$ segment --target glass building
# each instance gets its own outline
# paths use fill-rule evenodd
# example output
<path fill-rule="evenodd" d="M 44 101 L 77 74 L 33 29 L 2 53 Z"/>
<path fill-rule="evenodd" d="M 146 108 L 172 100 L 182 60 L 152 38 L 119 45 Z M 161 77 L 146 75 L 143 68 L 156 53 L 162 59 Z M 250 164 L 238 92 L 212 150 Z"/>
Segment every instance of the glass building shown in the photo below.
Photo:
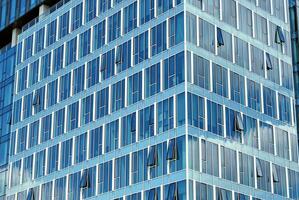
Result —
<path fill-rule="evenodd" d="M 85 0 L 71 0 L 38 21 L 19 35 L 17 47 L 11 136 L 7 200 L 37 199 L 46 200 L 108 199 L 125 200 L 135 200 L 212 199 L 216 200 L 299 199 L 298 143 L 297 139 L 289 11 L 289 2 L 284 0 Z"/>

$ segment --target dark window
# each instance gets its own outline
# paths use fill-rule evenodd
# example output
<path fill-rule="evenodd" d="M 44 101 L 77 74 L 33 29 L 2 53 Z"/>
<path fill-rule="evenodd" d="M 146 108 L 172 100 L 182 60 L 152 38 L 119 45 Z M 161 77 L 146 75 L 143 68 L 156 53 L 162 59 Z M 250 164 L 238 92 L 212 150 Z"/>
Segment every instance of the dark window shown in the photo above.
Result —
<path fill-rule="evenodd" d="M 157 164 L 157 159 L 158 161 L 157 157 L 156 146 L 151 146 L 149 149 L 149 151 L 147 161 L 147 166 L 152 167 L 152 166 L 156 166 Z"/>
<path fill-rule="evenodd" d="M 169 142 L 167 152 L 167 160 L 173 160 L 177 159 L 177 148 L 176 141 L 175 139 L 171 139 Z"/>
<path fill-rule="evenodd" d="M 286 39 L 285 41 L 285 37 L 281 27 L 277 26 L 276 31 L 275 38 L 275 42 L 279 44 L 285 43 Z"/>

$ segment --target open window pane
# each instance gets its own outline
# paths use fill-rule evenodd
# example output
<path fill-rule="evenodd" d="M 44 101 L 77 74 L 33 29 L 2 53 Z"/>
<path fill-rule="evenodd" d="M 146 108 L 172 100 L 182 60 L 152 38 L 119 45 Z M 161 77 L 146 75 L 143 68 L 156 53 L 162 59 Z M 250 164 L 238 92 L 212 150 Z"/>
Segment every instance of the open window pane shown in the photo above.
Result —
<path fill-rule="evenodd" d="M 36 92 L 34 96 L 33 103 L 34 106 L 38 106 L 40 103 L 40 96 L 38 92 Z"/>
<path fill-rule="evenodd" d="M 243 131 L 244 129 L 243 120 L 240 113 L 237 113 L 235 116 L 235 127 L 236 131 Z"/>
<path fill-rule="evenodd" d="M 149 192 L 148 199 L 146 200 L 157 200 L 157 194 L 156 189 L 151 189 Z"/>
<path fill-rule="evenodd" d="M 122 46 L 118 46 L 116 50 L 116 59 L 115 60 L 116 64 L 120 64 L 122 61 Z"/>
<path fill-rule="evenodd" d="M 90 186 L 89 179 L 90 181 L 88 170 L 84 170 L 84 171 L 81 178 L 80 183 L 80 188 L 88 188 Z"/>
<path fill-rule="evenodd" d="M 168 191 L 167 200 L 174 200 L 178 199 L 175 197 L 177 196 L 176 193 L 177 195 L 177 190 L 176 183 L 173 183 L 169 185 Z"/>
<path fill-rule="evenodd" d="M 224 41 L 222 33 L 222 31 L 218 26 L 217 29 L 217 46 L 219 46 L 217 47 L 224 46 Z"/>
<path fill-rule="evenodd" d="M 256 169 L 257 177 L 263 177 L 263 174 L 260 161 L 258 160 L 260 159 L 256 159 Z"/>
<path fill-rule="evenodd" d="M 32 188 L 30 188 L 28 192 L 28 194 L 26 200 L 35 200 L 34 193 Z"/>
<path fill-rule="evenodd" d="M 279 182 L 279 180 L 277 170 L 275 166 L 276 165 L 272 165 L 272 170 L 273 182 Z"/>
<path fill-rule="evenodd" d="M 281 27 L 277 26 L 276 31 L 275 38 L 275 42 L 279 44 L 285 43 L 285 37 Z"/>
<path fill-rule="evenodd" d="M 272 70 L 273 69 L 272 65 L 272 61 L 271 61 L 269 53 L 266 53 L 266 69 L 268 70 Z"/>
<path fill-rule="evenodd" d="M 167 153 L 167 160 L 176 160 L 177 158 L 177 148 L 176 141 L 177 140 L 173 139 L 169 141 Z"/>
<path fill-rule="evenodd" d="M 157 164 L 157 155 L 156 148 L 155 146 L 151 146 L 149 150 L 149 152 L 147 160 L 147 166 L 152 167 L 152 166 L 156 166 Z"/>

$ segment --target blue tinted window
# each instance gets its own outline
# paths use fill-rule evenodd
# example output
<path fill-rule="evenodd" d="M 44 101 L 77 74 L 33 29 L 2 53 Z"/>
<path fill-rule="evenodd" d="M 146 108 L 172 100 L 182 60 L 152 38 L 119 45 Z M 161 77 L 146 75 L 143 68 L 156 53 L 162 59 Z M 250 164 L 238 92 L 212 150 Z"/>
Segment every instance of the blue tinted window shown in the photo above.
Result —
<path fill-rule="evenodd" d="M 114 40 L 120 36 L 121 28 L 121 13 L 120 11 L 118 12 L 112 16 L 109 17 L 108 22 L 108 40 L 109 42 Z"/>
<path fill-rule="evenodd" d="M 81 135 L 76 137 L 75 140 L 75 163 L 79 163 L 85 160 L 86 160 L 87 152 L 87 133 L 85 133 Z"/>
<path fill-rule="evenodd" d="M 106 32 L 105 30 L 106 20 L 104 20 L 98 24 L 94 26 L 93 31 L 94 29 L 93 38 L 93 49 L 96 50 L 94 49 L 99 49 L 101 47 L 105 44 L 105 32 Z M 104 1 L 99 1 L 102 2 Z"/>
<path fill-rule="evenodd" d="M 259 84 L 255 82 L 248 79 L 247 80 L 247 87 L 248 103 L 248 107 L 249 107 L 258 111 L 260 111 L 261 107 L 261 89 Z"/>
<path fill-rule="evenodd" d="M 140 25 L 144 24 L 145 23 L 154 18 L 154 11 L 155 5 L 154 0 L 141 0 L 140 3 L 139 11 L 140 15 Z"/>
<path fill-rule="evenodd" d="M 203 98 L 193 94 L 189 93 L 188 94 L 188 120 L 189 124 L 199 128 L 204 129 L 205 125 L 205 105 L 204 100 Z"/>
<path fill-rule="evenodd" d="M 125 99 L 125 80 L 123 80 L 116 83 L 117 84 L 112 85 L 112 112 L 116 111 L 124 107 Z"/>
<path fill-rule="evenodd" d="M 61 156 L 60 169 L 63 169 L 67 167 L 72 165 L 72 152 L 73 146 L 72 148 L 73 140 L 71 139 L 66 141 L 61 144 L 62 145 L 61 148 Z"/>
<path fill-rule="evenodd" d="M 35 53 L 36 53 L 40 51 L 44 48 L 44 41 L 45 33 L 45 29 L 44 27 L 42 28 L 38 31 L 36 32 L 35 37 Z"/>
<path fill-rule="evenodd" d="M 30 57 L 32 56 L 33 50 L 33 37 L 32 35 L 30 36 L 29 37 L 25 39 L 24 48 L 24 60 L 25 60 Z"/>
<path fill-rule="evenodd" d="M 165 50 L 166 50 L 167 39 L 166 30 L 166 21 L 164 21 L 164 22 L 156 26 L 151 29 L 151 38 L 150 42 L 151 50 L 151 56 L 153 56 Z"/>
<path fill-rule="evenodd" d="M 160 65 L 160 63 L 156 63 L 158 64 L 153 65 L 150 67 L 146 69 L 145 74 L 145 96 L 148 97 L 160 92 L 161 88 Z"/>
<path fill-rule="evenodd" d="M 54 188 L 54 199 L 59 200 L 64 200 L 66 199 L 65 194 L 66 196 L 66 177 L 61 177 L 63 178 L 56 179 L 54 185 L 55 185 Z"/>
<path fill-rule="evenodd" d="M 128 77 L 128 105 L 133 104 L 141 100 L 142 96 L 142 72 L 140 72 Z"/>
<path fill-rule="evenodd" d="M 242 136 L 243 130 L 239 127 L 244 127 L 243 119 L 240 114 L 239 112 L 232 110 L 226 107 L 225 114 L 226 112 L 226 137 L 230 139 L 234 140 L 240 143 L 242 142 Z M 242 124 L 239 124 L 240 123 Z"/>
<path fill-rule="evenodd" d="M 66 99 L 70 96 L 70 91 L 71 77 L 71 73 L 69 73 L 65 75 L 60 77 L 60 81 L 59 96 L 60 101 L 62 101 Z"/>
<path fill-rule="evenodd" d="M 68 129 L 69 131 L 74 129 L 78 127 L 78 116 L 79 106 L 79 102 L 76 102 L 68 106 Z"/>
<path fill-rule="evenodd" d="M 68 41 L 66 45 L 67 45 L 66 48 L 66 65 L 72 64 L 72 63 L 76 61 L 76 57 L 77 45 L 77 39 L 76 37 L 72 39 L 73 40 Z"/>
<path fill-rule="evenodd" d="M 258 139 L 257 124 L 257 120 L 253 118 L 243 115 L 244 117 L 244 134 L 243 139 L 244 137 L 244 142 L 245 144 L 255 148 L 258 148 Z"/>
<path fill-rule="evenodd" d="M 210 89 L 210 62 L 202 57 L 201 57 L 197 55 L 193 54 L 193 76 L 194 84 L 199 86 L 208 90 Z"/>
<path fill-rule="evenodd" d="M 286 122 L 290 124 L 291 124 L 291 105 L 290 98 L 281 94 L 278 95 L 279 107 L 279 119 L 284 122 Z"/>
<path fill-rule="evenodd" d="M 118 148 L 118 143 L 119 137 L 118 139 L 119 127 L 119 120 L 117 120 L 110 123 L 105 126 L 105 153 L 112 151 Z"/>
<path fill-rule="evenodd" d="M 249 186 L 254 187 L 255 182 L 254 173 L 255 169 L 254 168 L 253 157 L 243 153 L 239 152 L 239 169 L 240 179 L 240 183 Z"/>
<path fill-rule="evenodd" d="M 157 118 L 158 116 L 157 132 L 160 133 L 161 133 L 168 130 L 173 128 L 174 124 L 174 110 L 173 97 L 170 98 L 165 100 L 158 103 L 158 107 L 157 114 L 158 112 Z"/>
<path fill-rule="evenodd" d="M 53 81 L 48 84 L 47 93 L 47 107 L 51 106 L 57 103 L 57 97 L 58 83 L 58 79 L 57 79 Z"/>
<path fill-rule="evenodd" d="M 87 23 L 88 22 L 94 18 L 96 17 L 96 2 L 98 1 L 94 0 L 86 0 L 86 2 L 85 6 L 86 10 L 85 11 L 86 15 L 85 19 Z"/>
<path fill-rule="evenodd" d="M 139 133 L 139 140 L 141 140 L 145 139 L 154 135 L 154 115 L 155 117 L 154 110 L 154 105 L 153 105 L 139 111 Z"/>
<path fill-rule="evenodd" d="M 80 58 L 89 54 L 91 50 L 91 43 L 90 45 L 91 39 L 91 29 L 88 30 L 83 33 L 79 35 L 79 40 L 80 44 L 79 42 L 80 47 L 79 52 L 79 56 Z"/>
<path fill-rule="evenodd" d="M 23 170 L 23 174 L 22 183 L 25 183 L 32 180 L 32 176 L 33 170 L 32 172 L 33 168 L 32 170 L 33 166 L 33 155 L 29 156 L 25 158 L 24 157 Z"/>
<path fill-rule="evenodd" d="M 170 47 L 175 45 L 178 44 L 183 41 L 184 37 L 184 18 L 183 13 L 181 13 L 177 15 L 171 18 L 170 17 L 169 26 L 169 45 Z M 160 1 L 164 1 L 166 2 L 170 0 L 158 0 Z M 172 2 L 171 0 L 170 2 Z"/>
<path fill-rule="evenodd" d="M 121 146 L 125 146 L 136 142 L 136 113 L 133 113 L 129 115 L 122 118 L 121 139 Z"/>
<path fill-rule="evenodd" d="M 82 104 L 81 109 L 82 107 L 81 125 L 87 124 L 88 123 L 92 121 L 93 121 L 93 111 L 94 111 L 93 107 L 94 101 L 93 103 L 94 97 L 93 93 L 92 95 L 89 96 L 83 99 L 82 100 Z"/>
<path fill-rule="evenodd" d="M 147 31 L 139 35 L 134 38 L 134 53 L 133 51 L 134 57 L 134 63 L 135 65 L 139 63 L 144 61 L 144 60 L 148 59 L 148 33 Z"/>
<path fill-rule="evenodd" d="M 245 94 L 244 90 L 245 86 L 244 81 L 244 77 L 234 72 L 230 72 L 230 76 L 231 94 L 231 99 L 241 104 L 245 104 Z"/>
<path fill-rule="evenodd" d="M 80 200 L 80 171 L 79 172 L 69 175 L 68 189 L 68 193 L 67 194 L 69 199 L 76 200 Z"/>
<path fill-rule="evenodd" d="M 65 121 L 65 108 L 63 108 L 59 110 L 54 113 L 54 137 L 57 136 L 62 135 L 64 133 Z"/>
<path fill-rule="evenodd" d="M 84 87 L 85 71 L 85 65 L 83 65 L 78 68 L 74 70 L 73 75 L 73 94 L 76 94 L 82 91 L 83 91 Z"/>
<path fill-rule="evenodd" d="M 73 8 L 72 9 L 72 10 L 71 29 L 73 31 L 80 27 L 82 24 L 82 13 L 83 13 L 82 11 L 83 3 L 80 3 L 80 4 Z"/>
<path fill-rule="evenodd" d="M 53 55 L 54 53 L 53 58 L 53 73 L 54 73 L 63 68 L 63 63 L 64 59 L 63 54 L 64 56 L 64 45 L 63 45 L 59 47 L 54 50 Z"/>
<path fill-rule="evenodd" d="M 29 87 L 34 84 L 38 82 L 39 66 L 39 60 L 36 60 L 36 61 L 30 64 L 29 67 Z"/>
<path fill-rule="evenodd" d="M 49 76 L 51 71 L 51 52 L 47 54 L 41 58 L 41 79 L 43 79 Z"/>
<path fill-rule="evenodd" d="M 115 159 L 115 165 L 114 170 L 115 168 L 114 177 L 114 189 L 118 189 L 129 185 L 129 174 L 130 176 L 129 166 L 130 162 L 129 155 L 127 155 L 120 158 Z"/>
<path fill-rule="evenodd" d="M 43 184 L 41 187 L 41 200 L 46 200 L 51 199 L 52 195 L 52 184 L 53 186 L 52 182 L 50 182 Z"/>
<path fill-rule="evenodd" d="M 27 133 L 27 126 L 24 127 L 18 130 L 18 138 L 17 149 L 17 153 L 24 151 L 26 149 Z"/>
<path fill-rule="evenodd" d="M 41 142 L 44 142 L 50 139 L 51 137 L 51 126 L 52 120 L 52 116 L 51 114 L 47 116 L 42 118 L 41 123 Z"/>
<path fill-rule="evenodd" d="M 132 155 L 132 182 L 133 184 L 136 183 L 146 180 L 147 180 L 147 174 L 148 170 L 147 165 L 147 149 L 146 149 L 135 152 Z"/>
<path fill-rule="evenodd" d="M 48 46 L 52 44 L 56 41 L 56 34 L 57 30 L 56 29 L 57 25 L 57 21 L 55 18 L 55 20 L 51 22 L 51 23 L 47 25 L 47 44 L 46 42 L 47 46 Z"/>
<path fill-rule="evenodd" d="M 265 151 L 269 153 L 274 154 L 274 139 L 273 130 L 273 126 L 263 122 L 260 122 L 260 136 L 261 150 Z"/>
<path fill-rule="evenodd" d="M 109 89 L 108 87 L 101 90 L 96 93 L 96 117 L 97 119 L 102 117 L 108 114 L 108 103 L 109 93 Z"/>
<path fill-rule="evenodd" d="M 105 163 L 99 165 L 98 180 L 98 194 L 101 194 L 112 190 L 112 161 L 109 161 Z"/>
<path fill-rule="evenodd" d="M 64 13 L 62 16 L 59 17 L 59 38 L 61 38 L 68 34 L 69 32 L 69 12 Z"/>
<path fill-rule="evenodd" d="M 28 143 L 29 148 L 30 148 L 38 144 L 39 128 L 39 121 L 34 121 L 36 122 L 31 123 L 29 127 L 30 127 L 29 130 L 29 141 L 28 139 L 29 145 Z"/>
<path fill-rule="evenodd" d="M 89 146 L 90 148 L 89 150 L 90 156 L 88 157 L 93 158 L 97 156 L 102 155 L 102 148 L 103 142 L 102 140 L 103 128 L 101 127 L 94 129 L 90 131 L 89 142 Z"/>
<path fill-rule="evenodd" d="M 220 105 L 210 101 L 207 101 L 207 105 L 208 123 L 208 131 L 218 135 L 223 136 L 224 132 L 223 112 L 223 107 Z"/>
<path fill-rule="evenodd" d="M 44 149 L 43 151 L 37 152 L 35 155 L 35 174 L 34 178 L 38 178 L 39 177 L 44 176 L 45 172 L 45 165 L 46 153 L 45 155 L 46 151 Z"/>
<path fill-rule="evenodd" d="M 49 174 L 58 170 L 58 156 L 59 148 L 58 144 L 54 146 L 53 146 L 48 149 L 48 153 L 47 158 L 48 156 L 48 161 L 47 174 Z"/>
<path fill-rule="evenodd" d="M 276 118 L 277 113 L 276 108 L 276 95 L 275 91 L 271 90 L 271 89 L 264 87 L 263 86 L 263 91 L 264 107 L 264 112 L 265 114 L 270 116 Z"/>
<path fill-rule="evenodd" d="M 88 88 L 98 83 L 99 81 L 99 58 L 95 58 L 97 59 L 93 59 L 93 60 L 88 62 L 87 65 L 87 88 Z"/>
<path fill-rule="evenodd" d="M 237 182 L 237 158 L 236 151 L 221 146 L 221 178 L 223 178 L 232 181 Z"/>
<path fill-rule="evenodd" d="M 129 32 L 135 28 L 137 27 L 137 2 L 135 2 L 128 6 L 129 7 L 124 8 L 124 18 L 123 16 L 124 22 L 123 21 L 124 28 L 124 34 L 128 33 Z"/>
<path fill-rule="evenodd" d="M 213 63 L 213 92 L 214 92 L 225 97 L 228 97 L 228 76 L 227 69 L 222 67 L 218 65 Z"/>
<path fill-rule="evenodd" d="M 100 63 L 101 79 L 102 81 L 113 76 L 115 72 L 114 67 L 115 69 L 115 50 L 113 49 L 110 51 L 109 51 L 101 56 L 101 65 Z"/>
<path fill-rule="evenodd" d="M 118 46 L 116 50 L 116 57 L 115 61 L 117 66 L 117 71 L 118 73 L 127 69 L 131 67 L 131 40 L 127 41 L 129 42 L 122 43 L 124 44 Z"/>

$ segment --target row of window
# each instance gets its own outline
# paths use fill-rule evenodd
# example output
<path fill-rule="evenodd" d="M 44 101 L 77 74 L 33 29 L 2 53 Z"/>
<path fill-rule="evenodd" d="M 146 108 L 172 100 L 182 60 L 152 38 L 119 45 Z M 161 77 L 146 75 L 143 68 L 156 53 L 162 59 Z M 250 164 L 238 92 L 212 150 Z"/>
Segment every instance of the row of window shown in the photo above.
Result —
<path fill-rule="evenodd" d="M 98 3 L 99 7 L 97 8 L 97 0 L 85 0 L 85 4 L 81 3 L 74 7 L 69 11 L 60 16 L 27 38 L 22 42 L 18 44 L 18 63 L 24 61 L 42 50 L 80 27 L 96 17 L 97 13 L 97 9 L 101 12 L 98 13 L 101 14 L 112 8 L 112 0 L 105 0 Z M 93 49 L 95 50 L 129 32 L 137 27 L 137 22 L 139 21 L 138 27 L 139 26 L 145 23 L 181 3 L 181 0 L 158 0 L 156 5 L 153 1 L 143 1 L 145 0 L 139 2 L 139 7 L 137 7 L 137 1 L 128 6 L 109 17 L 104 21 L 93 27 L 94 29 L 95 41 Z M 83 46 L 90 36 L 88 36 L 85 32 L 85 37 L 82 42 Z M 140 16 L 140 20 L 137 20 L 137 9 L 139 9 Z M 87 53 L 82 48 L 82 53 L 80 57 Z M 83 11 L 84 9 L 85 16 L 83 16 Z M 119 3 L 122 1 L 118 1 L 114 3 Z M 184 30 L 180 28 L 179 30 Z M 123 22 L 120 20 L 123 19 Z"/>
<path fill-rule="evenodd" d="M 101 80 L 104 80 L 133 66 L 165 50 L 170 47 L 183 41 L 183 12 L 167 20 L 169 23 L 169 31 L 167 36 L 166 27 L 167 22 L 165 21 L 149 30 L 136 36 L 131 40 L 128 41 L 101 55 L 101 61 L 99 64 L 99 58 L 88 63 L 88 73 L 92 74 L 95 73 L 97 74 L 94 81 L 98 82 L 100 71 L 101 73 Z M 18 71 L 16 87 L 18 92 L 28 88 L 54 73 L 78 60 L 80 58 L 85 56 L 91 52 L 91 29 L 90 29 L 76 37 L 44 56 Z M 93 32 L 94 32 L 93 43 L 97 48 L 100 48 L 105 40 L 105 35 L 100 35 L 105 33 L 105 20 L 94 27 Z M 101 65 L 99 70 L 98 65 Z M 169 43 L 168 47 L 165 45 Z"/>
<path fill-rule="evenodd" d="M 202 139 L 196 138 L 198 137 L 189 136 L 189 151 L 189 165 L 190 169 L 203 173 L 205 173 L 222 178 L 224 179 L 255 188 L 276 194 L 287 197 L 287 190 L 289 190 L 290 198 L 298 199 L 298 183 L 299 173 L 275 164 L 246 154 L 241 152 L 236 151 Z M 287 179 L 290 183 L 286 183 Z"/>
<path fill-rule="evenodd" d="M 293 80 L 292 67 L 288 64 L 282 61 L 259 48 L 254 46 L 231 34 L 200 18 L 188 12 L 187 11 L 186 20 L 187 31 L 186 40 L 213 53 L 217 52 L 216 54 L 221 57 L 261 76 L 267 79 L 288 89 L 293 90 Z M 281 28 L 275 25 L 271 34 L 274 44 L 278 45 L 283 44 L 287 44 L 284 34 Z M 267 34 L 265 38 L 269 38 Z"/>
<path fill-rule="evenodd" d="M 146 148 L 101 164 L 98 167 L 99 176 L 98 181 L 98 194 L 99 194 L 125 187 L 134 184 L 148 180 L 184 169 L 185 169 L 186 153 L 185 136 L 171 139 L 162 143 Z M 101 129 L 96 129 L 92 131 L 91 130 L 89 142 L 92 144 L 88 150 L 86 146 L 86 133 L 75 138 L 48 148 L 13 163 L 11 170 L 12 170 L 10 182 L 10 187 L 26 183 L 43 176 L 65 168 L 71 166 L 72 159 L 76 163 L 87 160 L 87 152 L 89 152 L 89 159 L 97 152 L 100 156 L 102 144 L 95 144 L 94 139 L 98 139 L 100 133 L 94 131 L 98 131 Z M 92 173 L 95 173 L 96 167 L 91 168 L 83 171 L 82 178 L 87 179 L 88 183 L 96 187 L 95 183 L 91 183 L 92 180 L 96 182 L 96 176 Z M 73 140 L 75 148 L 73 153 L 72 150 Z M 79 187 L 73 189 L 80 191 L 80 187 Z"/>

